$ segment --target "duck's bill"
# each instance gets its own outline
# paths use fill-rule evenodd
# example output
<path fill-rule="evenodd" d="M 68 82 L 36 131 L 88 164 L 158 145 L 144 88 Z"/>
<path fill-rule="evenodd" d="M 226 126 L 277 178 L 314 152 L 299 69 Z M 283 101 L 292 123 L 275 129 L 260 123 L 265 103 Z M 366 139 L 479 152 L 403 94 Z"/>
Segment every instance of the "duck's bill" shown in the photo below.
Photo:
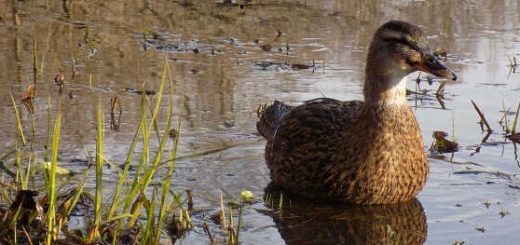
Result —
<path fill-rule="evenodd" d="M 453 72 L 438 60 L 435 56 L 429 54 L 425 54 L 423 58 L 422 62 L 416 64 L 415 67 L 418 70 L 426 72 L 436 76 L 444 78 L 455 81 L 457 78 L 456 74 Z"/>

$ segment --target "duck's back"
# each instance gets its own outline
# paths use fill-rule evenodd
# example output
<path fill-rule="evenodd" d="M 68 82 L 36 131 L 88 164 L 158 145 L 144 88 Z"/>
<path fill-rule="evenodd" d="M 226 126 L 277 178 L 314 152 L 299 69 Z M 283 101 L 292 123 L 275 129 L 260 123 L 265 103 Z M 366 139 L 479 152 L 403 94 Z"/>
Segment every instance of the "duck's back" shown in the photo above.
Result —
<path fill-rule="evenodd" d="M 259 132 L 267 141 L 266 146 L 265 157 L 274 182 L 289 191 L 309 197 L 316 198 L 328 198 L 327 189 L 322 183 L 326 178 L 324 170 L 337 162 L 338 143 L 342 141 L 341 132 L 345 131 L 357 118 L 363 103 L 362 101 L 342 101 L 326 98 L 320 98 L 308 101 L 298 107 L 291 107 L 277 101 L 272 105 L 268 107 L 261 113 L 257 128 Z"/>

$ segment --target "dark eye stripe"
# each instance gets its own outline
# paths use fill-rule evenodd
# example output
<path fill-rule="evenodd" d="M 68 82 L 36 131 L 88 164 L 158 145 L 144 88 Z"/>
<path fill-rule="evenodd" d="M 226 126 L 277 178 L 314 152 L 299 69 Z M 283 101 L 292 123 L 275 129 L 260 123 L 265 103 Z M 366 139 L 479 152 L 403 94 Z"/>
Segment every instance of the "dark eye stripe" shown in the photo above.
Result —
<path fill-rule="evenodd" d="M 413 43 L 409 42 L 409 40 L 405 38 L 385 38 L 384 40 L 388 42 L 393 42 L 402 44 L 408 46 L 413 49 L 419 52 L 423 51 L 422 50 L 416 43 Z"/>
<path fill-rule="evenodd" d="M 405 38 L 397 38 L 391 37 L 393 38 L 385 38 L 384 40 L 388 42 L 395 42 L 410 46 L 408 40 Z"/>

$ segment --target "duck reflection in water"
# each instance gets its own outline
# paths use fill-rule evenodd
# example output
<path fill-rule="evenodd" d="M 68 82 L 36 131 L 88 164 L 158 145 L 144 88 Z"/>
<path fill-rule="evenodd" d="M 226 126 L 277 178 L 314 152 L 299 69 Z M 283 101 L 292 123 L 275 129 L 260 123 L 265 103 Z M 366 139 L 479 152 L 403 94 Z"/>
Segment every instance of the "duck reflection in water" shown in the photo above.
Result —
<path fill-rule="evenodd" d="M 308 199 L 290 196 L 283 192 L 283 201 L 280 205 L 280 189 L 270 185 L 266 189 L 264 198 L 266 205 L 274 211 L 269 214 L 273 219 L 281 236 L 287 244 L 357 244 L 361 245 L 374 244 L 423 244 L 427 236 L 427 219 L 423 208 L 419 200 L 415 198 L 409 201 L 390 205 L 361 205 L 310 203 Z"/>

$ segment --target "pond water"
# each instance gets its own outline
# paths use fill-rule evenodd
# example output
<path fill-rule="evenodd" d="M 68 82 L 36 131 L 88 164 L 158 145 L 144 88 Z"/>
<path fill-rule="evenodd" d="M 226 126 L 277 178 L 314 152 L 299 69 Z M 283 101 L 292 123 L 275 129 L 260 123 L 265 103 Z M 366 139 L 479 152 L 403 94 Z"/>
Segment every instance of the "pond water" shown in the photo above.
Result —
<path fill-rule="evenodd" d="M 0 154 L 10 150 L 16 140 L 15 118 L 9 93 L 19 99 L 30 81 L 37 80 L 38 88 L 34 103 L 36 121 L 41 122 L 35 133 L 35 147 L 42 149 L 48 140 L 48 110 L 56 110 L 57 87 L 52 80 L 61 69 L 65 76 L 65 90 L 73 96 L 62 105 L 63 121 L 60 159 L 65 167 L 78 171 L 86 168 L 76 160 L 86 158 L 83 149 L 95 149 L 95 96 L 101 96 L 105 108 L 109 108 L 110 97 L 118 95 L 123 107 L 120 130 L 106 130 L 106 158 L 122 163 L 138 123 L 140 96 L 128 92 L 126 88 L 139 89 L 144 81 L 148 89 L 157 89 L 165 60 L 170 63 L 177 86 L 175 94 L 176 117 L 182 117 L 183 123 L 179 156 L 209 151 L 213 153 L 178 160 L 173 183 L 177 190 L 192 189 L 196 208 L 203 211 L 194 216 L 195 228 L 178 242 L 182 244 L 207 244 L 209 240 L 201 225 L 207 214 L 219 209 L 221 192 L 228 201 L 244 190 L 251 190 L 259 201 L 244 210 L 241 237 L 243 244 L 281 244 L 388 243 L 394 229 L 406 244 L 451 244 L 458 241 L 470 244 L 513 244 L 520 239 L 520 175 L 515 145 L 505 137 L 503 118 L 506 113 L 510 125 L 519 102 L 520 74 L 509 66 L 513 57 L 520 58 L 520 3 L 515 0 L 493 1 L 363 1 L 247 0 L 237 2 L 144 0 L 122 1 L 4 1 L 0 3 L 0 106 Z M 426 95 L 410 95 L 409 101 L 414 107 L 425 141 L 425 151 L 429 151 L 433 131 L 446 131 L 458 141 L 461 150 L 452 154 L 430 153 L 430 173 L 427 185 L 414 202 L 389 207 L 351 207 L 298 203 L 286 205 L 282 216 L 261 200 L 270 178 L 263 156 L 264 140 L 256 134 L 256 108 L 277 99 L 292 104 L 323 96 L 345 100 L 360 99 L 368 44 L 377 26 L 391 19 L 405 20 L 423 28 L 434 48 L 447 50 L 447 65 L 455 71 L 460 79 L 446 84 L 443 105 L 433 96 L 440 83 L 419 83 L 419 89 L 427 91 Z M 486 140 L 471 100 L 478 104 L 494 131 Z M 114 182 L 118 172 L 107 170 L 106 183 Z M 34 42 L 40 71 L 34 77 Z M 409 90 L 417 90 L 417 84 L 409 83 Z M 92 74 L 93 90 L 88 86 Z M 22 111 L 26 122 L 28 112 Z"/>

